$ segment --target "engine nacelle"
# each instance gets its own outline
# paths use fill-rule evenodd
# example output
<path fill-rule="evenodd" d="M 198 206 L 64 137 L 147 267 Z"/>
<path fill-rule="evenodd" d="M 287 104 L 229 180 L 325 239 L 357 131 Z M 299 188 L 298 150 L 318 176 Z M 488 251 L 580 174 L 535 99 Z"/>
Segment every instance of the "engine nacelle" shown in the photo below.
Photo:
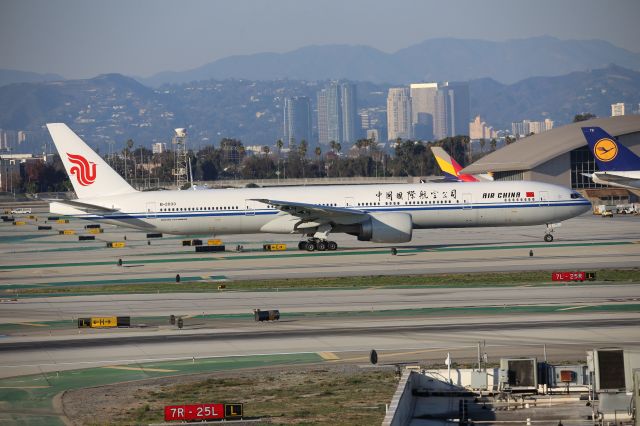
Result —
<path fill-rule="evenodd" d="M 361 228 L 358 234 L 358 240 L 363 241 L 369 241 L 383 243 L 400 243 L 412 241 L 412 218 L 410 214 L 406 213 L 388 212 L 378 212 L 376 213 L 370 213 L 371 218 L 360 224 Z"/>

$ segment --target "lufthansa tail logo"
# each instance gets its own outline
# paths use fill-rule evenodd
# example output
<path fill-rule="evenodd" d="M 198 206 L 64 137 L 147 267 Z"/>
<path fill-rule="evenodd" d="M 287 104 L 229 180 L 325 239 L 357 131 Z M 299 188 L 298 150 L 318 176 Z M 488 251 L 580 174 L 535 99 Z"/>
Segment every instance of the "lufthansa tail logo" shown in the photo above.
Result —
<path fill-rule="evenodd" d="M 88 186 L 94 183 L 96 176 L 96 164 L 88 161 L 85 157 L 79 155 L 67 153 L 68 160 L 74 165 L 69 169 L 69 173 L 76 176 L 78 183 L 83 186 Z"/>
<path fill-rule="evenodd" d="M 618 152 L 618 148 L 616 143 L 612 139 L 606 138 L 602 138 L 595 143 L 593 150 L 594 156 L 599 160 L 604 162 L 608 162 L 613 160 L 617 156 Z"/>

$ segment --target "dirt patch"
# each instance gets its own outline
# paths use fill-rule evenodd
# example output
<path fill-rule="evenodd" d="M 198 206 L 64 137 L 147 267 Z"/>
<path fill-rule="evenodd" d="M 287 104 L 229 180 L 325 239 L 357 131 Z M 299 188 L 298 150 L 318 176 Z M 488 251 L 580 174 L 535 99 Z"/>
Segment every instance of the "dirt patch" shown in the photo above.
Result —
<path fill-rule="evenodd" d="M 145 424 L 163 421 L 163 406 L 168 405 L 191 404 L 208 402 L 227 403 L 235 402 L 244 404 L 245 417 L 261 417 L 271 424 L 289 425 L 293 424 L 322 425 L 330 424 L 353 425 L 380 424 L 385 414 L 385 404 L 389 403 L 398 381 L 394 368 L 361 368 L 351 365 L 324 365 L 252 369 L 239 371 L 168 377 L 67 391 L 63 396 L 64 412 L 73 424 L 83 425 L 116 424 L 120 425 Z"/>

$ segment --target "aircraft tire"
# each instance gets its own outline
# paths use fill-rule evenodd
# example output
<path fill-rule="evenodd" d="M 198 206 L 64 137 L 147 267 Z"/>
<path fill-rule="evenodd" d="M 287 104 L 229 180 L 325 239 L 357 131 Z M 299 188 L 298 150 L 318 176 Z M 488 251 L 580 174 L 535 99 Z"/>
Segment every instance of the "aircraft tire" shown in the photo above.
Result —
<path fill-rule="evenodd" d="M 301 250 L 305 250 L 306 248 L 306 246 L 307 242 L 305 241 L 300 241 L 298 244 L 298 249 Z"/>
<path fill-rule="evenodd" d="M 305 241 L 305 249 L 310 252 L 312 252 L 316 250 L 316 246 L 315 242 L 311 241 L 307 241 L 306 243 Z"/>
<path fill-rule="evenodd" d="M 316 249 L 319 251 L 326 251 L 327 249 L 327 242 L 325 241 L 318 241 L 316 244 Z"/>
<path fill-rule="evenodd" d="M 554 238 L 553 239 L 553 235 L 549 234 L 546 234 L 544 237 L 544 241 L 547 242 L 552 242 Z"/>
<path fill-rule="evenodd" d="M 329 241 L 327 244 L 327 248 L 329 251 L 333 251 L 337 250 L 338 246 L 336 242 L 332 241 Z"/>

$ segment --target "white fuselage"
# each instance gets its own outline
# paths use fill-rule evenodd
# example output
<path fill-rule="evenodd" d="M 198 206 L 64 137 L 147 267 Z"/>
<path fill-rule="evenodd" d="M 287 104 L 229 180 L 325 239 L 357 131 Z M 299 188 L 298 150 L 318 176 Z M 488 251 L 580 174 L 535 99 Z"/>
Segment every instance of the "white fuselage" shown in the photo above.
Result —
<path fill-rule="evenodd" d="M 100 221 L 143 230 L 173 234 L 244 234 L 265 232 L 280 233 L 304 233 L 295 227 L 296 220 L 287 213 L 255 200 L 266 199 L 352 209 L 369 213 L 386 212 L 410 213 L 413 229 L 491 226 L 514 226 L 556 223 L 590 210 L 590 203 L 569 189 L 554 185 L 536 182 L 504 182 L 391 184 L 279 187 L 259 188 L 137 192 L 115 196 L 86 198 L 80 201 L 118 210 L 112 213 L 89 214 L 65 204 L 52 202 L 51 213 L 74 216 L 95 221 Z"/>

